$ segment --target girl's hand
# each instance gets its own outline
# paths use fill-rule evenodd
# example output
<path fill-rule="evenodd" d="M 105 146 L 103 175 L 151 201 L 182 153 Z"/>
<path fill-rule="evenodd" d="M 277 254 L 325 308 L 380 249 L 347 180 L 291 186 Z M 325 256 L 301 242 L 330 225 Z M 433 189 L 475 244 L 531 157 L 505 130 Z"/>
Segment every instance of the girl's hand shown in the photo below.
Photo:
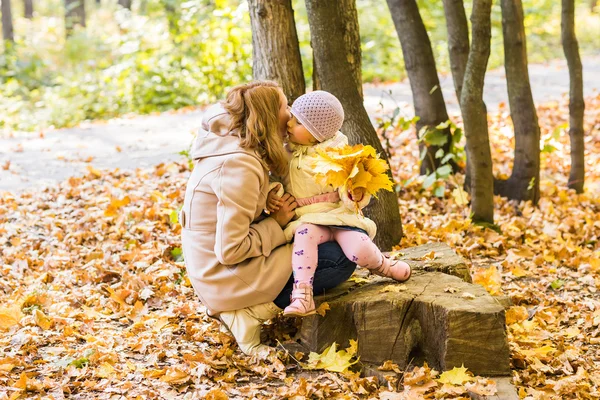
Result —
<path fill-rule="evenodd" d="M 295 215 L 295 208 L 298 206 L 294 197 L 290 193 L 285 193 L 281 198 L 281 203 L 280 207 L 276 211 L 272 212 L 271 217 L 277 221 L 279 225 L 283 228 L 290 222 Z"/>
<path fill-rule="evenodd" d="M 277 193 L 281 185 L 278 185 L 269 191 L 267 198 L 266 204 L 267 212 L 268 210 L 270 214 L 276 211 L 280 208 L 283 203 L 282 198 L 277 195 Z"/>
<path fill-rule="evenodd" d="M 365 188 L 359 188 L 361 187 L 351 190 L 353 191 L 348 191 L 348 195 L 352 201 L 359 202 L 363 199 L 365 192 Z"/>

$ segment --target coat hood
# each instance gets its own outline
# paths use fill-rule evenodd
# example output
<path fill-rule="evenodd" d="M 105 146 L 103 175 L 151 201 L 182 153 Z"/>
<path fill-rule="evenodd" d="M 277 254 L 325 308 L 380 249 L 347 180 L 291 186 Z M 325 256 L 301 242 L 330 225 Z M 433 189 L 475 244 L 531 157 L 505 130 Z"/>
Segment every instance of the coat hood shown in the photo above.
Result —
<path fill-rule="evenodd" d="M 266 164 L 257 152 L 240 147 L 240 140 L 235 131 L 229 131 L 230 117 L 220 104 L 209 108 L 205 113 L 200 128 L 192 146 L 191 152 L 191 156 L 194 161 L 198 161 L 203 158 L 219 156 L 235 153 L 245 153 L 251 155 L 259 160 L 266 168 Z"/>

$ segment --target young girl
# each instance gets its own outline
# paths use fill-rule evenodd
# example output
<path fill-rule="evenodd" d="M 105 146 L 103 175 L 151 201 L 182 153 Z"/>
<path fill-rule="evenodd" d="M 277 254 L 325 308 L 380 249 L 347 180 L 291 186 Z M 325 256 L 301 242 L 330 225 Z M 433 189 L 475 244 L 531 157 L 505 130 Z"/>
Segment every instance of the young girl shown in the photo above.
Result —
<path fill-rule="evenodd" d="M 370 202 L 370 195 L 362 190 L 356 190 L 350 193 L 343 189 L 336 190 L 332 187 L 321 185 L 315 177 L 316 173 L 311 166 L 310 160 L 317 150 L 344 146 L 348 144 L 348 138 L 340 131 L 344 118 L 344 112 L 341 104 L 336 97 L 326 91 L 315 91 L 299 97 L 292 105 L 291 110 L 292 117 L 288 123 L 288 146 L 292 152 L 288 175 L 285 180 L 285 190 L 295 196 L 298 206 L 296 210 L 297 219 L 286 226 L 285 233 L 288 240 L 294 239 L 292 261 L 294 280 L 291 303 L 284 311 L 284 315 L 293 316 L 304 316 L 316 313 L 313 297 L 313 278 L 318 261 L 317 254 L 318 245 L 330 241 L 336 241 L 341 247 L 346 257 L 360 266 L 371 270 L 378 275 L 390 277 L 398 281 L 406 281 L 411 275 L 410 265 L 402 261 L 392 260 L 384 256 L 371 239 L 375 236 L 376 227 L 373 221 L 357 213 L 356 207 L 364 208 Z M 270 191 L 267 203 L 271 211 L 277 209 L 279 201 L 275 191 Z"/>

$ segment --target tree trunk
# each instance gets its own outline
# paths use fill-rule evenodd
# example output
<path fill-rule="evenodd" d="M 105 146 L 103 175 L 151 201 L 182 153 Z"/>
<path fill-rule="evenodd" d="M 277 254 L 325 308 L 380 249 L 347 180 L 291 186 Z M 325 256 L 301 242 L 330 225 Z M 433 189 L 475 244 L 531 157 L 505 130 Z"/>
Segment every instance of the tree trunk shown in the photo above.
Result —
<path fill-rule="evenodd" d="M 118 0 L 118 4 L 122 7 L 131 10 L 132 2 L 132 0 Z"/>
<path fill-rule="evenodd" d="M 583 88 L 582 65 L 579 53 L 578 44 L 575 32 L 575 7 L 574 0 L 562 0 L 561 29 L 561 33 L 563 49 L 568 65 L 570 79 L 569 128 L 569 132 L 571 148 L 571 167 L 568 185 L 570 188 L 575 189 L 577 193 L 583 192 L 585 175 L 584 144 L 584 130 L 583 126 L 585 105 L 583 95 Z"/>
<path fill-rule="evenodd" d="M 74 26 L 79 25 L 85 27 L 86 25 L 85 5 L 84 0 L 65 0 L 65 5 L 66 9 L 65 16 L 65 21 L 66 33 L 67 37 L 72 33 Z"/>
<path fill-rule="evenodd" d="M 457 98 L 460 101 L 465 71 L 469 53 L 469 42 L 468 25 L 463 0 L 443 0 L 443 4 L 445 13 L 448 38 L 448 48 L 452 74 Z"/>
<path fill-rule="evenodd" d="M 456 98 L 460 102 L 465 71 L 469 53 L 469 39 L 468 24 L 464 6 L 463 0 L 443 0 L 443 4 L 445 13 L 448 38 L 448 48 L 452 75 L 455 88 Z M 470 177 L 468 165 L 469 163 L 467 155 L 467 166 L 465 176 L 465 189 L 469 191 L 470 183 Z"/>
<path fill-rule="evenodd" d="M 494 185 L 487 119 L 487 112 L 483 99 L 484 79 L 490 53 L 491 27 L 491 8 L 492 0 L 480 0 L 474 2 L 471 18 L 472 28 L 472 43 L 465 72 L 460 103 L 464 126 L 464 130 L 467 141 L 466 145 L 469 162 L 468 166 L 471 179 L 471 207 L 474 221 L 493 223 L 493 197 Z"/>
<path fill-rule="evenodd" d="M 539 199 L 540 161 L 540 130 L 530 85 L 528 70 L 526 40 L 524 26 L 523 6 L 520 0 L 501 0 L 505 63 L 505 68 L 511 117 L 514 126 L 515 142 L 515 150 L 513 170 L 509 179 L 504 181 L 496 180 L 495 185 L 495 193 L 516 200 L 530 200 L 536 205 Z"/>
<path fill-rule="evenodd" d="M 386 0 L 400 41 L 406 69 L 410 83 L 416 115 L 420 118 L 416 125 L 417 132 L 422 133 L 422 128 L 431 129 L 449 119 L 440 85 L 430 41 L 424 24 L 420 14 L 416 0 Z M 439 165 L 440 158 L 435 158 L 435 154 L 440 147 L 432 145 L 428 147 L 428 152 L 421 164 L 421 174 L 432 173 Z M 449 151 L 451 144 L 451 134 L 449 128 L 443 129 L 447 139 L 446 144 L 442 146 L 445 154 Z M 420 143 L 421 150 L 426 144 Z"/>
<path fill-rule="evenodd" d="M 24 17 L 28 19 L 32 19 L 33 17 L 33 0 L 24 0 Z"/>
<path fill-rule="evenodd" d="M 253 54 L 253 78 L 259 80 L 272 80 L 280 83 L 290 103 L 305 92 L 305 83 L 293 10 L 291 0 L 248 0 L 252 32 Z"/>
<path fill-rule="evenodd" d="M 180 18 L 180 13 L 179 2 L 172 0 L 160 0 L 160 3 L 163 5 L 167 19 L 169 28 L 169 32 L 174 43 L 180 42 L 179 34 L 180 34 L 179 22 Z"/>
<path fill-rule="evenodd" d="M 320 82 L 316 63 L 316 59 L 313 51 L 313 71 L 312 75 L 313 81 L 313 91 L 317 90 L 321 90 L 321 82 Z M 311 42 L 311 46 L 312 48 L 312 44 Z"/>
<path fill-rule="evenodd" d="M 338 38 L 343 38 L 347 35 L 358 35 L 358 32 L 349 32 L 348 27 L 359 25 L 347 21 L 357 19 L 356 7 L 347 0 L 339 1 L 307 0 L 306 6 L 315 60 L 322 89 L 335 95 L 341 102 L 344 108 L 345 119 L 342 131 L 349 136 L 351 143 L 359 142 L 373 146 L 382 157 L 387 158 L 363 104 L 363 100 L 359 89 L 362 85 L 355 72 L 356 66 L 360 64 L 360 48 L 348 49 L 348 44 L 357 42 L 348 40 L 334 40 Z M 374 220 L 378 227 L 378 233 L 374 241 L 382 250 L 389 250 L 393 246 L 398 244 L 402 236 L 402 230 L 396 193 L 383 191 L 377 201 L 373 201 L 365 210 L 365 215 Z"/>
<path fill-rule="evenodd" d="M 0 7 L 2 15 L 2 27 L 3 39 L 6 41 L 14 42 L 14 32 L 13 27 L 11 5 L 10 0 L 1 0 Z"/>

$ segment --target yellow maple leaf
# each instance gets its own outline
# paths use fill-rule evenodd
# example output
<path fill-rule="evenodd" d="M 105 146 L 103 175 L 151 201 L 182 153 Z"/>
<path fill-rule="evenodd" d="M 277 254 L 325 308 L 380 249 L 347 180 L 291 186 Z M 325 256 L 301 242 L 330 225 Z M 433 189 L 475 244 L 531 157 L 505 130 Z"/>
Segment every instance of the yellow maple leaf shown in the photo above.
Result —
<path fill-rule="evenodd" d="M 521 350 L 521 354 L 522 353 L 527 356 L 537 357 L 539 358 L 543 358 L 547 356 L 556 350 L 553 346 L 547 345 L 544 346 L 528 350 Z"/>
<path fill-rule="evenodd" d="M 468 204 L 469 199 L 468 198 L 468 194 L 462 187 L 458 187 L 452 190 L 452 196 L 456 204 L 460 206 Z"/>
<path fill-rule="evenodd" d="M 0 372 L 11 372 L 16 366 L 20 364 L 18 359 L 13 357 L 5 357 L 7 358 L 0 359 Z"/>
<path fill-rule="evenodd" d="M 322 316 L 325 316 L 327 310 L 330 310 L 330 307 L 328 303 L 327 302 L 323 302 L 316 310 L 316 313 Z"/>
<path fill-rule="evenodd" d="M 383 288 L 378 292 L 382 293 L 389 292 L 394 292 L 398 293 L 407 290 L 407 286 L 403 284 L 398 285 L 396 284 L 391 284 L 393 285 L 388 285 Z"/>
<path fill-rule="evenodd" d="M 500 273 L 494 264 L 493 266 L 486 268 L 476 268 L 473 274 L 473 283 L 479 284 L 483 286 L 491 295 L 497 295 L 502 293 L 501 282 L 502 284 L 502 278 Z"/>
<path fill-rule="evenodd" d="M 25 390 L 27 386 L 28 377 L 27 376 L 25 373 L 26 372 L 22 372 L 19 378 L 13 385 L 14 388 L 19 389 Z"/>
<path fill-rule="evenodd" d="M 509 325 L 527 320 L 530 317 L 526 308 L 522 306 L 511 306 L 506 312 L 506 324 Z"/>
<path fill-rule="evenodd" d="M 53 321 L 48 317 L 40 310 L 36 308 L 33 312 L 34 319 L 37 325 L 41 327 L 42 329 L 47 330 L 51 328 Z"/>
<path fill-rule="evenodd" d="M 96 375 L 101 378 L 107 378 L 111 376 L 115 373 L 115 369 L 114 368 L 111 364 L 107 362 L 103 362 L 98 368 Z"/>
<path fill-rule="evenodd" d="M 349 189 L 358 188 L 364 188 L 368 194 L 375 195 L 381 189 L 392 191 L 394 185 L 386 171 L 390 168 L 384 160 L 378 158 L 375 149 L 371 146 L 358 145 L 352 146 L 348 145 L 339 148 L 317 149 L 316 155 L 310 157 L 306 160 L 316 174 L 316 178 L 321 184 L 330 185 L 337 189 L 345 186 Z"/>
<path fill-rule="evenodd" d="M 23 315 L 19 307 L 15 305 L 10 307 L 0 307 L 0 329 L 7 329 L 19 323 Z"/>
<path fill-rule="evenodd" d="M 179 369 L 175 367 L 167 369 L 165 375 L 161 377 L 162 381 L 172 384 L 182 384 L 186 382 L 190 379 L 190 375 L 186 372 Z"/>
<path fill-rule="evenodd" d="M 86 168 L 91 174 L 98 178 L 102 177 L 102 172 L 99 170 L 90 165 L 87 165 Z"/>
<path fill-rule="evenodd" d="M 212 388 L 206 395 L 205 399 L 208 400 L 227 400 L 230 398 L 229 397 L 226 393 L 219 389 L 215 388 Z"/>
<path fill-rule="evenodd" d="M 346 350 L 337 351 L 337 343 L 335 342 L 320 354 L 312 352 L 309 354 L 309 358 L 307 363 L 302 366 L 306 369 L 322 369 L 335 372 L 345 372 L 352 365 L 358 362 L 358 359 L 351 361 L 356 352 L 357 346 L 356 341 L 350 340 L 350 347 Z"/>
<path fill-rule="evenodd" d="M 465 382 L 473 381 L 473 377 L 466 372 L 468 372 L 467 367 L 466 369 L 463 364 L 461 367 L 455 367 L 451 370 L 443 372 L 438 379 L 439 382 L 445 384 L 445 383 L 455 385 L 461 385 Z"/>
<path fill-rule="evenodd" d="M 124 206 L 128 205 L 131 201 L 129 197 L 125 195 L 124 199 L 112 198 L 104 213 L 105 216 L 111 217 L 117 215 L 119 209 Z"/>

